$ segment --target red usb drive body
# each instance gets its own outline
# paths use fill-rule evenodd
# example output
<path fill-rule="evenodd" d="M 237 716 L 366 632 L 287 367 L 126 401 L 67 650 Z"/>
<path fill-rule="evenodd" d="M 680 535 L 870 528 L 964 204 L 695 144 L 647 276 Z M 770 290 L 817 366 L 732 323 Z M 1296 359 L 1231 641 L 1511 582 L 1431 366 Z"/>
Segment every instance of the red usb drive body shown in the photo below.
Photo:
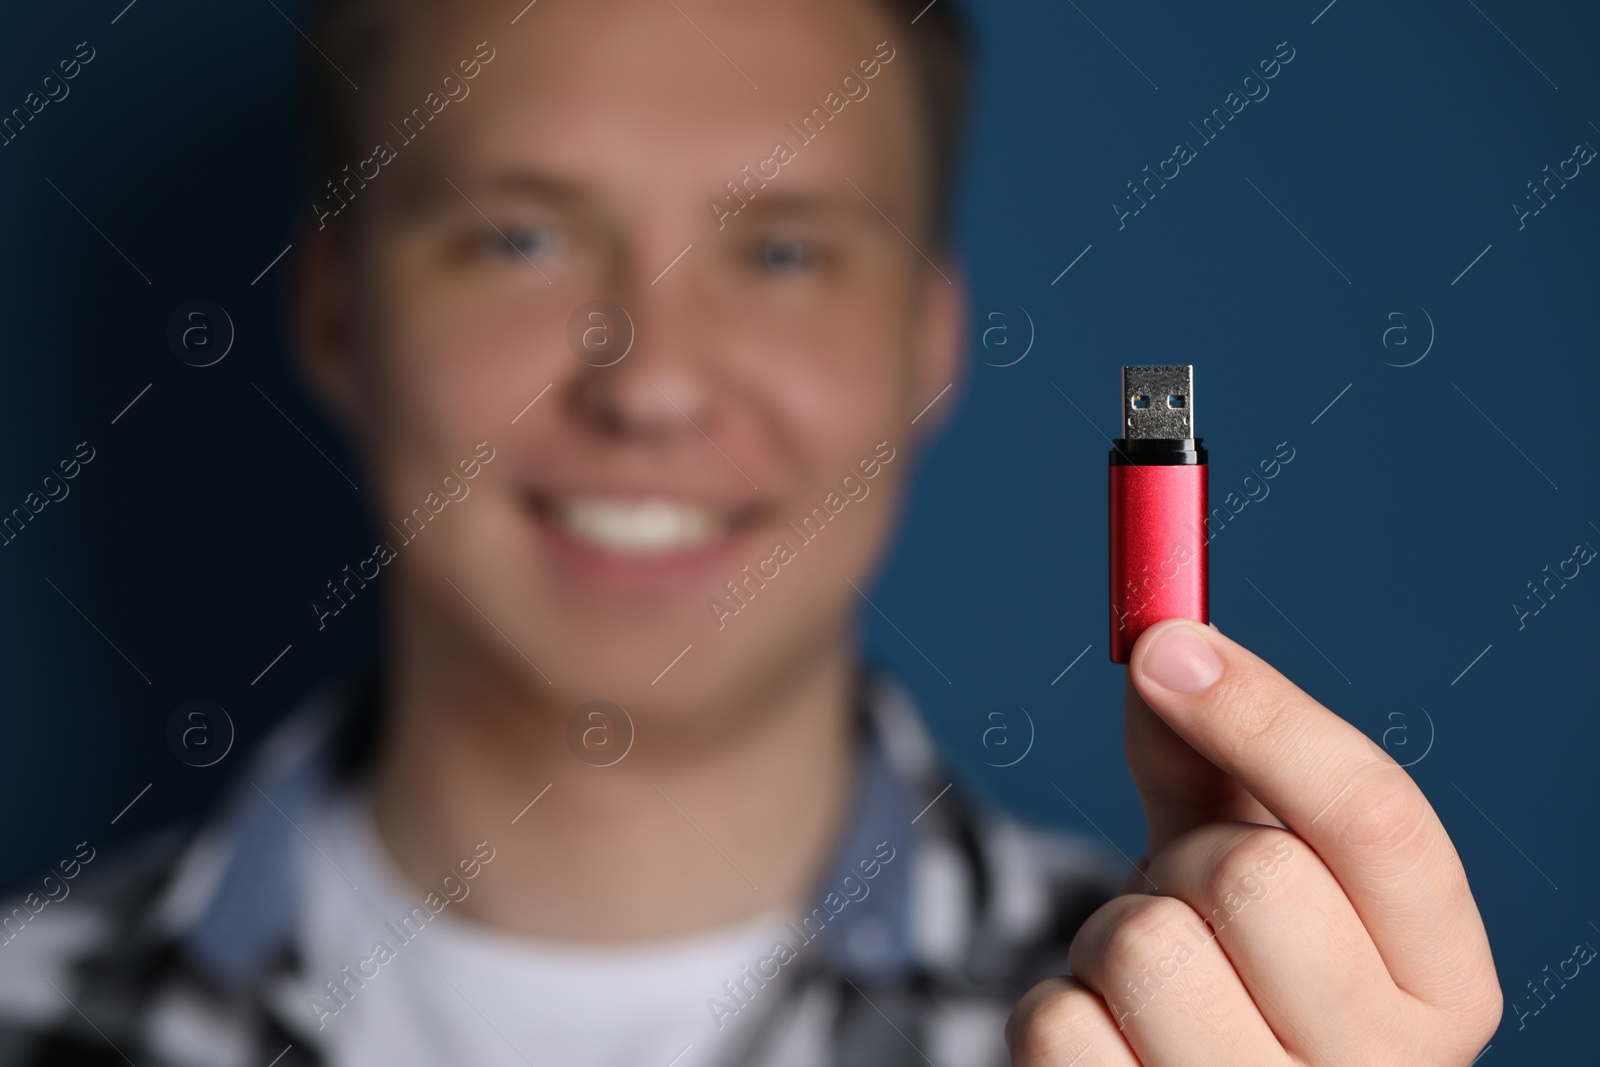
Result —
<path fill-rule="evenodd" d="M 1209 623 L 1208 556 L 1204 524 L 1208 512 L 1207 453 L 1192 431 L 1193 406 L 1192 367 L 1124 367 L 1124 437 L 1115 441 L 1109 459 L 1110 661 L 1127 664 L 1136 638 L 1153 623 L 1175 616 Z"/>

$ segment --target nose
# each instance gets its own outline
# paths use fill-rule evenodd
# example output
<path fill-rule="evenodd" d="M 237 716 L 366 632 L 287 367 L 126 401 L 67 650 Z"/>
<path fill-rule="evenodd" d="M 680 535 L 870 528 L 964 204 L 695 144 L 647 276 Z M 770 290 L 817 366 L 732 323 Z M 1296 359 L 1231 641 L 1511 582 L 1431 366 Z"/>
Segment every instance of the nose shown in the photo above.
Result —
<path fill-rule="evenodd" d="M 652 274 L 644 262 L 608 287 L 611 296 L 581 308 L 575 329 L 568 332 L 583 365 L 571 383 L 572 407 L 591 428 L 610 437 L 657 444 L 684 436 L 697 437 L 715 423 L 719 408 L 713 309 L 697 284 L 693 260 L 696 249 L 690 243 L 666 269 Z"/>

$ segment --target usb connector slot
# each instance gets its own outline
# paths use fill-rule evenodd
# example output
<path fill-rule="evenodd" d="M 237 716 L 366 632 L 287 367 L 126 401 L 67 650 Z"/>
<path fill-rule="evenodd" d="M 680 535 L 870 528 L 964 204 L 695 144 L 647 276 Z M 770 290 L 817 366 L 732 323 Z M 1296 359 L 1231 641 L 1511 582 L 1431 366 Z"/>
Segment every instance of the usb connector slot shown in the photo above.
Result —
<path fill-rule="evenodd" d="M 1121 371 L 1124 397 L 1123 426 L 1125 440 L 1176 439 L 1193 439 L 1193 365 L 1172 366 L 1124 366 Z"/>

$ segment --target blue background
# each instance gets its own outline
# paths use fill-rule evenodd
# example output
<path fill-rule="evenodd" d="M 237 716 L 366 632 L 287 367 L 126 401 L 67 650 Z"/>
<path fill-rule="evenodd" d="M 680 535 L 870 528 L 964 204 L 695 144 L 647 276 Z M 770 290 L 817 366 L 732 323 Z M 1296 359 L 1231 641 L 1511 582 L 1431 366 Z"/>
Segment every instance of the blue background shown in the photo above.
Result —
<path fill-rule="evenodd" d="M 1287 441 L 1295 457 L 1213 541 L 1213 619 L 1411 766 L 1462 852 L 1488 924 L 1507 1000 L 1533 1007 L 1523 984 L 1600 937 L 1597 741 L 1600 575 L 1588 566 L 1520 629 L 1512 604 L 1581 542 L 1600 547 L 1594 408 L 1600 399 L 1599 175 L 1589 166 L 1520 230 L 1512 205 L 1581 141 L 1600 146 L 1600 11 L 1582 5 L 1301 3 L 1119 6 L 1088 0 L 1076 5 L 975 4 L 984 64 L 958 227 L 974 290 L 973 362 L 956 419 L 925 458 L 898 551 L 870 595 L 899 631 L 868 611 L 869 645 L 915 689 L 964 781 L 1032 819 L 1104 836 L 1130 857 L 1142 852 L 1143 822 L 1121 755 L 1121 670 L 1106 662 L 1104 470 L 1122 363 L 1192 362 L 1217 500 Z M 166 746 L 166 720 L 184 700 L 224 704 L 246 748 L 315 683 L 376 650 L 373 600 L 248 684 L 305 625 L 304 576 L 334 574 L 367 547 L 357 494 L 283 417 L 347 470 L 347 453 L 289 376 L 281 320 L 286 260 L 252 281 L 285 245 L 297 210 L 289 76 L 299 36 L 271 5 L 136 4 L 108 3 L 10 6 L 0 17 L 0 109 L 10 110 L 86 38 L 97 56 L 0 156 L 0 301 L 6 358 L 0 401 L 0 511 L 10 511 L 86 438 L 97 457 L 0 555 L 6 829 L 0 880 L 14 885 L 86 839 L 106 848 L 202 811 L 239 765 L 185 767 Z M 1580 977 L 1521 1029 L 1511 1007 L 1483 1062 L 1541 1063 L 1589 1048 L 1600 979 Z M 197 297 L 226 306 L 238 332 L 230 357 L 206 370 L 183 365 L 165 343 L 168 316 Z M 1192 129 L 1285 40 L 1295 57 L 1209 145 Z M 1183 140 L 1198 156 L 1120 229 L 1115 204 Z"/>

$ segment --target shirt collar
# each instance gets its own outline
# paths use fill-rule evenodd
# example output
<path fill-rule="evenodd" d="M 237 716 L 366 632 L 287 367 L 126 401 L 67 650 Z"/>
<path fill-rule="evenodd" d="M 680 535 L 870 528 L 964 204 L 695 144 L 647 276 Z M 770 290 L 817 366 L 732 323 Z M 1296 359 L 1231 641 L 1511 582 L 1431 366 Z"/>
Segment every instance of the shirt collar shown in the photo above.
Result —
<path fill-rule="evenodd" d="M 172 882 L 157 903 L 154 918 L 211 975 L 229 984 L 243 984 L 259 977 L 290 948 L 295 931 L 297 895 L 290 855 L 300 824 L 311 820 L 337 789 L 354 753 L 370 750 L 378 724 L 376 676 L 370 672 L 317 689 L 267 738 L 226 800 L 180 857 Z M 911 907 L 918 846 L 914 823 L 927 802 L 933 749 L 907 693 L 887 676 L 863 669 L 857 688 L 859 743 L 847 820 L 840 842 L 810 898 L 817 918 L 805 931 L 818 927 L 816 957 L 832 969 L 876 982 L 906 974 L 915 965 Z"/>
<path fill-rule="evenodd" d="M 811 910 L 806 916 L 823 931 L 816 934 L 819 956 L 835 970 L 876 982 L 906 973 L 914 963 L 910 902 L 916 851 L 912 825 L 917 809 L 915 789 L 893 763 L 890 733 L 898 723 L 883 713 L 886 703 L 898 697 L 885 680 L 864 677 L 858 691 L 860 740 L 846 824 L 830 863 L 810 896 Z M 809 934 L 813 926 L 804 924 L 800 930 Z"/>
<path fill-rule="evenodd" d="M 155 920 L 186 949 L 198 964 L 225 983 L 240 984 L 259 974 L 291 943 L 296 915 L 291 846 L 299 824 L 310 819 L 336 783 L 340 737 L 365 716 L 354 714 L 375 695 L 370 675 L 325 685 L 312 693 L 265 741 L 214 815 L 181 856 L 172 883 L 156 905 Z"/>

